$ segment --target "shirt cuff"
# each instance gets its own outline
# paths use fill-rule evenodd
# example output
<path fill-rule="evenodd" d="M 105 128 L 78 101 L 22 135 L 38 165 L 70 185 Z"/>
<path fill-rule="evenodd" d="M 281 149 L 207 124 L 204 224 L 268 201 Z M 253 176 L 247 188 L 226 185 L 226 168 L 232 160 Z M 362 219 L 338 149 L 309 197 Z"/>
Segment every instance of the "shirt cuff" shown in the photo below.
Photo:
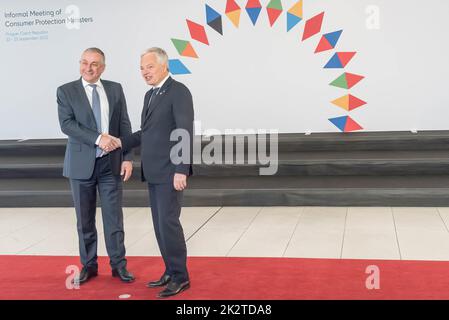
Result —
<path fill-rule="evenodd" d="M 100 134 L 97 139 L 95 143 L 98 147 L 99 145 L 102 135 Z"/>

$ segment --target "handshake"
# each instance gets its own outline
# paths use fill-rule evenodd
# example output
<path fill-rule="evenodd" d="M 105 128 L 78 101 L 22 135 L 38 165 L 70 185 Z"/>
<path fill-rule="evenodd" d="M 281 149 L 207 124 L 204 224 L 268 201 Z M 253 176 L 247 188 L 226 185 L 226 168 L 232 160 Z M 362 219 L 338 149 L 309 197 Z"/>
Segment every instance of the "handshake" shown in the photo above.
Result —
<path fill-rule="evenodd" d="M 108 134 L 102 133 L 101 136 L 98 146 L 103 150 L 108 153 L 109 153 L 117 149 L 122 147 L 121 141 L 120 139 L 115 137 Z"/>

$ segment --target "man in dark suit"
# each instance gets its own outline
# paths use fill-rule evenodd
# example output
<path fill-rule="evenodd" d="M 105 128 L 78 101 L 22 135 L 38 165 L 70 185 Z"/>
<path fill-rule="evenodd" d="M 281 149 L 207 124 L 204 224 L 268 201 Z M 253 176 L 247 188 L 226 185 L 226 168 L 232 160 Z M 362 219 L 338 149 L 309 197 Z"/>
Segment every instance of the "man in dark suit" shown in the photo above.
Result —
<path fill-rule="evenodd" d="M 57 90 L 58 113 L 61 129 L 68 137 L 63 170 L 63 175 L 69 178 L 76 212 L 79 241 L 80 259 L 83 266 L 79 276 L 79 283 L 83 283 L 98 274 L 97 253 L 97 232 L 95 224 L 97 187 L 100 196 L 106 246 L 112 270 L 112 276 L 120 278 L 123 282 L 132 282 L 135 277 L 126 268 L 127 262 L 125 255 L 122 203 L 122 180 L 128 180 L 132 172 L 131 153 L 122 153 L 120 149 L 111 152 L 116 146 L 112 137 L 107 134 L 118 136 L 132 133 L 123 90 L 119 83 L 99 79 L 105 68 L 105 55 L 99 48 L 89 48 L 83 52 L 80 62 L 80 79 L 60 86 Z"/>
<path fill-rule="evenodd" d="M 145 95 L 141 121 L 141 130 L 129 136 L 122 135 L 121 140 L 117 140 L 125 151 L 137 146 L 141 145 L 142 169 L 142 180 L 148 182 L 149 194 L 154 228 L 159 247 L 165 264 L 165 271 L 159 280 L 148 282 L 147 287 L 160 287 L 167 285 L 157 296 L 161 298 L 171 296 L 182 292 L 190 287 L 189 277 L 186 265 L 187 251 L 182 227 L 179 219 L 181 211 L 183 190 L 187 187 L 187 177 L 192 174 L 193 124 L 194 116 L 192 96 L 188 88 L 181 83 L 174 80 L 169 76 L 168 63 L 168 57 L 165 51 L 159 48 L 150 48 L 141 57 L 141 73 L 147 84 L 153 87 Z M 181 150 L 181 159 L 176 158 L 177 154 L 171 154 L 173 147 L 179 145 L 177 141 L 170 136 L 180 132 L 182 146 Z"/>

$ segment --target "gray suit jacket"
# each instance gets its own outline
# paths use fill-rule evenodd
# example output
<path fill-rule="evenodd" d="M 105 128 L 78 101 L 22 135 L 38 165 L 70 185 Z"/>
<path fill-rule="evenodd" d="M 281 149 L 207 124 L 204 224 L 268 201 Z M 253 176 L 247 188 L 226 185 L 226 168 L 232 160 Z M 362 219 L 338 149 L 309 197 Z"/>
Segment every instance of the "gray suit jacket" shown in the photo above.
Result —
<path fill-rule="evenodd" d="M 68 136 L 68 141 L 66 149 L 63 172 L 63 176 L 73 179 L 87 179 L 91 177 L 94 169 L 96 157 L 96 147 L 95 143 L 100 133 L 97 129 L 94 115 L 80 77 L 80 79 L 60 86 L 57 90 L 58 116 L 62 132 Z M 131 125 L 127 110 L 126 102 L 122 87 L 119 83 L 105 80 L 101 80 L 105 90 L 109 105 L 109 134 L 118 137 L 132 133 Z M 133 155 L 129 152 L 122 154 L 122 150 L 118 149 L 110 153 L 110 157 L 111 168 L 114 175 L 120 175 L 120 168 L 123 160 L 131 160 Z"/>
<path fill-rule="evenodd" d="M 186 175 L 192 175 L 193 133 L 193 127 L 194 115 L 192 95 L 187 87 L 183 84 L 169 77 L 152 100 L 151 105 L 149 105 L 150 95 L 151 90 L 146 93 L 141 118 L 141 130 L 131 135 L 121 137 L 123 150 L 128 151 L 137 146 L 141 145 L 142 171 L 142 181 L 147 181 L 155 184 L 172 182 L 174 173 L 182 173 Z M 170 159 L 171 148 L 179 142 L 170 140 L 170 136 L 173 130 L 180 128 L 186 130 L 189 134 L 189 141 L 190 149 L 189 160 L 183 163 L 175 164 Z"/>

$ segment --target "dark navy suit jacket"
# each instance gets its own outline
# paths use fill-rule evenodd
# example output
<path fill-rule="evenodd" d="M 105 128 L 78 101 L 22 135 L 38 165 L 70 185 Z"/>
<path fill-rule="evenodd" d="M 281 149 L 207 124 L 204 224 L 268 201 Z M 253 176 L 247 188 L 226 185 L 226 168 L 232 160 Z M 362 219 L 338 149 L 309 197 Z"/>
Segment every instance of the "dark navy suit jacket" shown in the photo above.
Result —
<path fill-rule="evenodd" d="M 123 151 L 126 152 L 137 146 L 141 145 L 142 173 L 142 181 L 147 181 L 156 184 L 172 182 L 174 173 L 181 173 L 188 176 L 192 174 L 193 134 L 193 125 L 194 115 L 192 95 L 187 87 L 183 84 L 169 77 L 157 93 L 151 100 L 151 104 L 149 104 L 151 90 L 146 93 L 141 118 L 141 130 L 130 135 L 121 137 Z M 171 141 L 170 136 L 174 129 L 184 129 L 189 134 L 188 141 L 189 148 L 183 152 L 189 151 L 188 160 L 182 163 L 176 164 L 171 161 L 170 154 L 172 147 L 176 145 L 179 141 Z"/>

